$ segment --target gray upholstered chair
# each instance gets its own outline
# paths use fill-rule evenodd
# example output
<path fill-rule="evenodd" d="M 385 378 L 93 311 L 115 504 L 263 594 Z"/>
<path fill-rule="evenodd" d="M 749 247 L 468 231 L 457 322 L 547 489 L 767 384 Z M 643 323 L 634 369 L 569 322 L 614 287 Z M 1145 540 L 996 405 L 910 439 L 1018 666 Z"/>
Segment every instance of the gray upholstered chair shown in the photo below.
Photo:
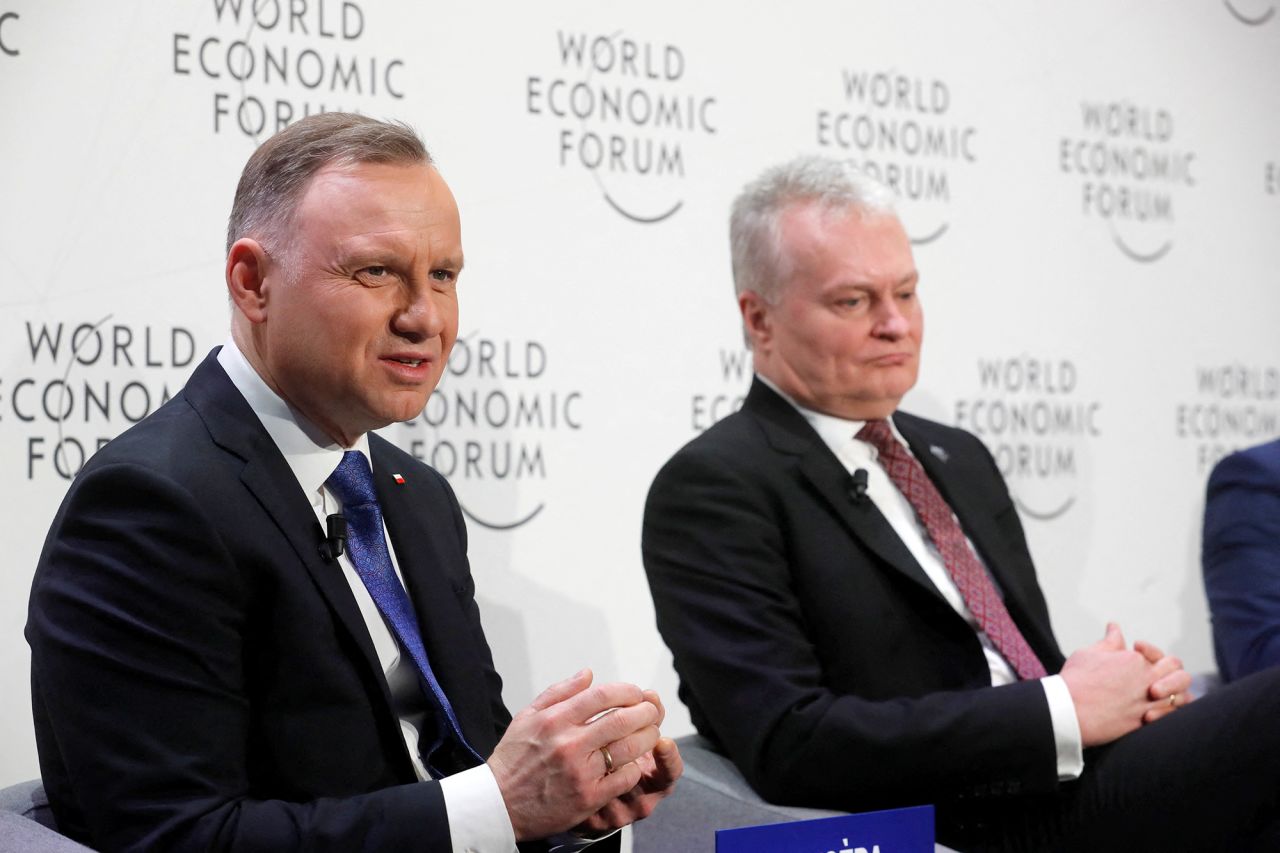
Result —
<path fill-rule="evenodd" d="M 632 832 L 633 853 L 712 853 L 715 849 L 715 830 L 835 816 L 844 812 L 773 805 L 763 800 L 753 790 L 730 760 L 712 748 L 709 741 L 697 735 L 691 735 L 677 740 L 685 765 L 685 771 L 673 796 L 663 802 L 651 817 L 634 825 Z M 935 850 L 941 853 L 950 849 L 939 845 Z"/>
<path fill-rule="evenodd" d="M 85 853 L 91 849 L 57 834 L 55 823 L 39 779 L 12 785 L 0 790 L 0 853 Z"/>

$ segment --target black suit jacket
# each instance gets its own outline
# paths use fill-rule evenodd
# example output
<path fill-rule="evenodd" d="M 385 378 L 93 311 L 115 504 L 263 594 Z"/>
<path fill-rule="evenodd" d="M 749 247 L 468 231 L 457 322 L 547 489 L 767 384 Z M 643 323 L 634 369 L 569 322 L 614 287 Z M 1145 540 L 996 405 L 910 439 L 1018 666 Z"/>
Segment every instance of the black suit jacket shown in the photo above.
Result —
<path fill-rule="evenodd" d="M 341 569 L 318 553 L 322 532 L 309 502 L 267 432 L 211 354 L 176 398 L 102 449 L 75 479 L 49 533 L 33 583 L 27 634 L 32 650 L 32 695 L 43 780 L 61 830 L 103 850 L 167 850 L 449 851 L 444 802 L 437 782 L 417 782 L 373 645 Z M 509 721 L 473 597 L 464 526 L 455 498 L 442 476 L 372 434 L 369 441 L 384 516 L 432 664 L 470 743 L 488 756 Z M 402 473 L 405 485 L 394 485 L 390 472 Z"/>
<path fill-rule="evenodd" d="M 723 420 L 679 451 L 659 473 L 648 496 L 643 531 L 644 559 L 662 636 L 673 652 L 682 697 L 699 731 L 719 743 L 760 793 L 773 802 L 854 810 L 1054 790 L 1057 784 L 1056 750 L 1047 703 L 1038 681 L 993 688 L 982 648 L 970 626 L 947 604 L 870 499 L 853 500 L 849 473 L 792 405 L 756 380 L 741 411 Z M 957 515 L 1002 590 L 1012 616 L 1050 673 L 1063 665 L 1018 518 L 993 460 L 980 441 L 966 432 L 900 413 L 893 421 Z"/>

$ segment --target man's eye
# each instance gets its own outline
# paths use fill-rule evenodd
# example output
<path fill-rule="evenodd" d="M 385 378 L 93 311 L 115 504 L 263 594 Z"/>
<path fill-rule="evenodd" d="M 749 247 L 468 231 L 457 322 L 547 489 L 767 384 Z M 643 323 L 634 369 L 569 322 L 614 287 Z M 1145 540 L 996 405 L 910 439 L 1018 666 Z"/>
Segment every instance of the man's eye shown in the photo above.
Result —
<path fill-rule="evenodd" d="M 431 272 L 431 276 L 434 280 L 444 282 L 452 281 L 455 277 L 455 273 L 451 270 L 447 269 L 436 269 Z"/>
<path fill-rule="evenodd" d="M 375 266 L 377 265 L 364 268 L 361 272 L 369 277 L 378 278 L 386 276 L 388 273 L 388 269 L 384 266 Z"/>

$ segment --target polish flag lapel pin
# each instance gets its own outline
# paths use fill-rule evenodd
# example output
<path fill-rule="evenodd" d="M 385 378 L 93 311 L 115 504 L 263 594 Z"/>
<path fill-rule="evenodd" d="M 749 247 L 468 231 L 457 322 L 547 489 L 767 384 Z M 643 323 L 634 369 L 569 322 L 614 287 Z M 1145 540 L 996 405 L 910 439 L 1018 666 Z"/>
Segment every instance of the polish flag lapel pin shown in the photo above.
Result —
<path fill-rule="evenodd" d="M 393 473 L 392 476 L 394 480 L 397 485 L 404 485 L 406 481 L 402 474 L 398 473 Z"/>

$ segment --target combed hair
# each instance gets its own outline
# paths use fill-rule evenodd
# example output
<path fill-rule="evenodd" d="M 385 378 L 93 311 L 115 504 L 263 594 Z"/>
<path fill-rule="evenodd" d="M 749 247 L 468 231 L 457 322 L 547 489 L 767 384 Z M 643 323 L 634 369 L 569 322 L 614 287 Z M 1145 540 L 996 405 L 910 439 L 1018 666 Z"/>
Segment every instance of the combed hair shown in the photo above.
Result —
<path fill-rule="evenodd" d="M 746 186 L 733 203 L 730 221 L 732 272 L 736 294 L 751 290 L 770 303 L 777 301 L 780 287 L 790 278 L 789 260 L 782 245 L 781 218 L 787 209 L 798 203 L 815 203 L 830 211 L 853 210 L 873 214 L 894 214 L 893 193 L 883 183 L 846 161 L 806 155 L 768 169 Z"/>
<path fill-rule="evenodd" d="M 313 177 L 326 167 L 365 163 L 433 163 L 422 141 L 412 128 L 402 122 L 386 122 L 351 113 L 333 112 L 310 116 L 290 125 L 264 142 L 249 158 L 240 178 L 228 224 L 226 249 L 243 236 L 261 241 L 270 253 L 286 251 L 281 242 L 291 224 L 297 205 Z"/>

